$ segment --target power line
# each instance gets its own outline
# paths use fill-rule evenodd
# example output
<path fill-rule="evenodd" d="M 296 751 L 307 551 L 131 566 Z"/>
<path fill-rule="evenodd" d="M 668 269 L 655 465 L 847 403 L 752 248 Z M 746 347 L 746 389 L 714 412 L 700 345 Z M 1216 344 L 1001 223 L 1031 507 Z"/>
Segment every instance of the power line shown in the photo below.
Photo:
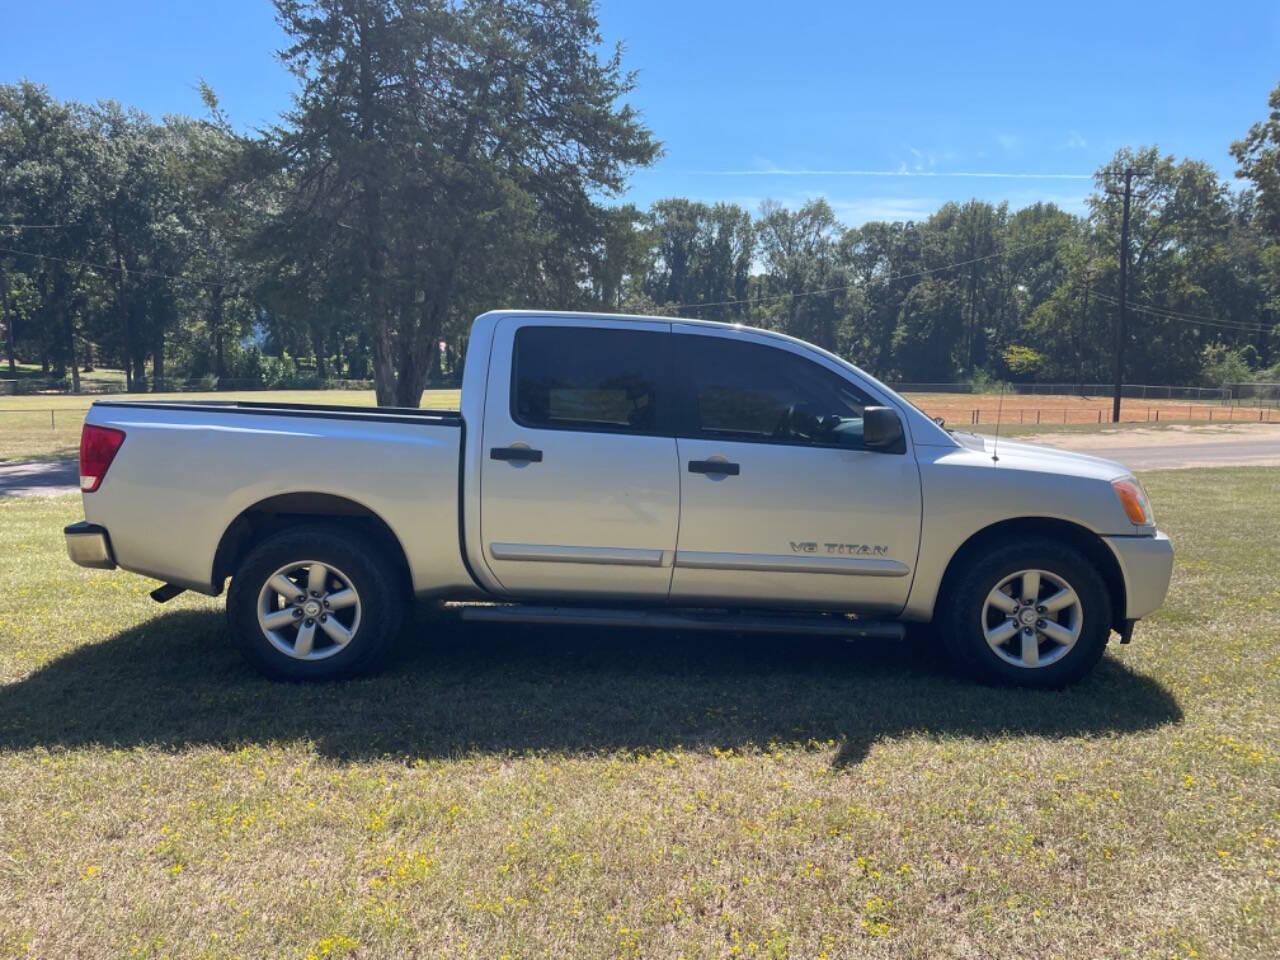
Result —
<path fill-rule="evenodd" d="M 1169 314 L 1174 317 L 1181 319 L 1187 319 L 1196 320 L 1214 323 L 1230 321 L 1221 321 L 1216 318 L 1211 316 L 1194 314 L 1169 310 L 1165 308 L 1157 307 L 1150 307 L 1148 304 L 1147 308 L 1148 312 L 1156 311 Z M 1105 299 L 1111 299 L 1114 303 L 1114 298 L 1111 298 L 1104 294 L 1097 294 Z"/>
<path fill-rule="evenodd" d="M 804 297 L 846 291 L 863 285 L 856 282 L 839 286 L 796 292 L 786 292 L 769 296 L 751 297 L 704 303 L 690 303 L 664 304 L 659 307 L 662 311 L 764 303 L 792 297 Z M 1057 236 L 1047 238 L 980 257 L 914 272 L 894 275 L 883 278 L 882 282 L 887 283 L 905 279 L 912 279 L 1005 256 L 1058 240 Z"/>
<path fill-rule="evenodd" d="M 1251 333 L 1272 333 L 1275 328 L 1257 324 L 1251 324 L 1220 320 L 1192 314 L 1183 314 L 1158 308 L 1129 304 L 1128 308 L 1133 311 L 1145 313 L 1161 319 L 1171 320 L 1196 325 L 1204 325 Z M 1117 299 L 1095 291 L 1094 295 L 1112 304 L 1119 304 Z"/>
<path fill-rule="evenodd" d="M 0 247 L 0 253 L 29 257 L 99 270 L 104 270 L 146 278 L 167 280 L 173 282 L 215 287 L 229 284 L 233 282 L 229 280 L 191 278 L 174 276 L 147 270 L 131 270 L 116 266 L 8 248 Z"/>

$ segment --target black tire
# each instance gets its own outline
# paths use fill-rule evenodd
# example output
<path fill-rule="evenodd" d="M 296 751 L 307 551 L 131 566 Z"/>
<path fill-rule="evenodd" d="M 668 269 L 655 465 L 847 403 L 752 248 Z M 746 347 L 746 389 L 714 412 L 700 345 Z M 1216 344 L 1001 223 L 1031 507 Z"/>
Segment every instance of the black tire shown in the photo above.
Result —
<path fill-rule="evenodd" d="M 956 558 L 956 573 L 948 578 L 935 618 L 950 659 L 965 674 L 981 681 L 1044 689 L 1060 688 L 1078 681 L 1090 672 L 1102 657 L 1111 633 L 1111 604 L 1106 584 L 1094 565 L 1074 547 L 1050 539 L 1029 538 Z M 1053 575 L 1074 590 L 1079 603 L 1080 631 L 1076 640 L 1055 661 L 1033 667 L 1016 665 L 1006 661 L 987 641 L 983 626 L 987 597 L 999 585 L 1018 571 L 1039 570 Z M 1008 646 L 1021 641 L 1021 634 L 1015 634 Z M 1039 642 L 1048 649 L 1052 644 L 1048 639 Z M 1042 598 L 1051 587 L 1042 587 Z"/>
<path fill-rule="evenodd" d="M 334 524 L 310 523 L 288 528 L 265 539 L 248 554 L 233 577 L 227 598 L 227 615 L 233 644 L 251 664 L 273 680 L 338 680 L 367 674 L 384 665 L 403 622 L 407 594 L 403 579 L 381 548 L 358 530 Z M 310 561 L 330 567 L 336 579 L 329 581 L 336 591 L 345 579 L 356 594 L 358 615 L 342 613 L 351 627 L 350 638 L 341 646 L 321 631 L 318 617 L 313 635 L 317 638 L 314 653 L 321 659 L 298 659 L 279 649 L 259 622 L 259 599 L 272 575 L 286 566 Z M 297 629 L 281 628 L 275 635 L 297 638 Z"/>

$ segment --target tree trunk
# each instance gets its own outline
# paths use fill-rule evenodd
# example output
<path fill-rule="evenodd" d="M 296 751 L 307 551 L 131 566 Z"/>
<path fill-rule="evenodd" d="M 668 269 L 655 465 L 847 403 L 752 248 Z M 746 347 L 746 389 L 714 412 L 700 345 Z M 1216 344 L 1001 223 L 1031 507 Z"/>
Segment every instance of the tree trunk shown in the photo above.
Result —
<path fill-rule="evenodd" d="M 385 305 L 374 302 L 371 295 L 370 311 L 378 310 L 373 317 L 372 344 L 374 383 L 377 406 L 394 406 L 397 402 L 397 386 L 391 339 L 391 334 L 385 313 Z"/>
<path fill-rule="evenodd" d="M 65 298 L 59 308 L 62 318 L 63 347 L 68 365 L 71 373 L 73 393 L 79 394 L 81 389 L 80 382 L 80 373 L 76 355 L 75 342 L 75 324 L 74 313 L 65 304 Z"/>
<path fill-rule="evenodd" d="M 377 189 L 367 187 L 364 200 L 366 229 L 368 238 L 368 302 L 372 331 L 372 348 L 376 401 L 378 406 L 391 406 L 396 404 L 397 392 L 392 332 L 386 295 L 385 277 L 387 254 L 384 241 L 380 197 Z"/>
<path fill-rule="evenodd" d="M 152 354 L 153 366 L 153 381 L 152 392 L 165 390 L 164 343 L 164 331 L 162 327 L 157 330 Z"/>
<path fill-rule="evenodd" d="M 126 381 L 126 390 L 131 392 L 134 388 L 134 378 L 130 359 L 132 355 L 132 340 L 130 320 L 126 294 L 127 272 L 122 254 L 118 228 L 113 222 L 112 229 L 114 250 L 116 262 L 116 308 L 119 319 L 123 346 L 122 350 Z"/>
<path fill-rule="evenodd" d="M 6 349 L 9 372 L 11 377 L 16 377 L 16 354 L 15 335 L 16 313 L 9 313 L 6 325 L 7 334 Z"/>
<path fill-rule="evenodd" d="M 0 318 L 4 323 L 6 334 L 6 351 L 9 373 L 11 377 L 16 377 L 16 324 L 17 314 L 16 310 L 10 310 L 3 274 L 0 274 Z"/>
<path fill-rule="evenodd" d="M 326 359 L 325 339 L 323 331 L 316 325 L 312 325 L 311 330 L 311 339 L 315 358 L 317 379 L 326 379 L 325 359 Z"/>
<path fill-rule="evenodd" d="M 222 379 L 225 375 L 223 332 L 223 307 L 224 295 L 222 286 L 216 286 L 211 293 L 211 311 L 209 323 L 213 341 L 214 351 L 214 372 L 217 379 Z"/>
<path fill-rule="evenodd" d="M 74 367 L 74 350 L 69 341 L 70 322 L 67 309 L 66 276 L 59 268 L 55 273 L 52 290 L 51 308 L 53 313 L 50 333 L 54 341 L 53 362 L 53 374 L 55 379 L 62 380 L 67 374 L 67 363 L 69 357 Z"/>
<path fill-rule="evenodd" d="M 400 366 L 396 384 L 396 406 L 419 407 L 428 379 L 443 324 L 447 294 L 423 304 L 416 322 L 410 310 L 405 312 L 401 330 Z"/>
<path fill-rule="evenodd" d="M 395 405 L 396 387 L 392 335 L 386 289 L 387 250 L 380 189 L 367 172 L 362 178 L 362 213 L 367 252 L 367 301 L 370 314 L 376 402 L 380 406 Z M 377 133 L 374 120 L 374 99 L 379 79 L 375 76 L 370 46 L 365 37 L 365 24 L 362 19 L 356 26 L 360 54 L 358 68 L 358 92 L 360 124 L 360 140 L 365 144 L 375 142 Z"/>

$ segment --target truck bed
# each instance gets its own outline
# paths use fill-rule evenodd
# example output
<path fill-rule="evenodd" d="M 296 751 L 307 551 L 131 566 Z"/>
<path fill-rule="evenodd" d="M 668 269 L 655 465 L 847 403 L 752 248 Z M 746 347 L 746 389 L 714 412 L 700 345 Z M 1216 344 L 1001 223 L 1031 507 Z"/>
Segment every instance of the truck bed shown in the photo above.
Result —
<path fill-rule="evenodd" d="M 156 401 L 141 399 L 97 400 L 95 407 L 141 407 L 149 409 L 180 411 L 199 411 L 212 410 L 235 414 L 271 414 L 280 416 L 323 417 L 350 420 L 370 420 L 379 422 L 437 423 L 442 425 L 461 424 L 461 413 L 455 410 L 397 407 L 374 407 L 338 404 L 319 404 L 240 400 Z"/>
<path fill-rule="evenodd" d="M 90 409 L 85 422 L 124 431 L 125 439 L 99 490 L 85 496 L 85 519 L 108 530 L 116 563 L 122 568 L 211 594 L 222 589 L 213 564 L 224 535 L 240 515 L 282 498 L 334 498 L 376 516 L 398 537 L 416 590 L 423 594 L 475 588 L 461 557 L 459 538 L 459 473 L 465 428 L 458 411 L 227 400 L 163 401 L 99 400 Z"/>

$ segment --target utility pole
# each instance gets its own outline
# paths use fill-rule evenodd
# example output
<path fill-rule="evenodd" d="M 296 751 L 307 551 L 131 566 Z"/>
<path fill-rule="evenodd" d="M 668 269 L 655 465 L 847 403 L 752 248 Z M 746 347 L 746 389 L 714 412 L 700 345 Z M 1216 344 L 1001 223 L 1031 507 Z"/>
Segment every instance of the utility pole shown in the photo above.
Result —
<path fill-rule="evenodd" d="M 1129 230 L 1132 196 L 1132 184 L 1133 178 L 1143 172 L 1127 166 L 1123 171 L 1124 181 L 1121 238 L 1119 258 L 1119 309 L 1115 331 L 1114 351 L 1115 355 L 1115 368 L 1112 422 L 1119 422 L 1120 418 L 1124 351 L 1127 338 L 1127 293 L 1129 250 Z"/>

